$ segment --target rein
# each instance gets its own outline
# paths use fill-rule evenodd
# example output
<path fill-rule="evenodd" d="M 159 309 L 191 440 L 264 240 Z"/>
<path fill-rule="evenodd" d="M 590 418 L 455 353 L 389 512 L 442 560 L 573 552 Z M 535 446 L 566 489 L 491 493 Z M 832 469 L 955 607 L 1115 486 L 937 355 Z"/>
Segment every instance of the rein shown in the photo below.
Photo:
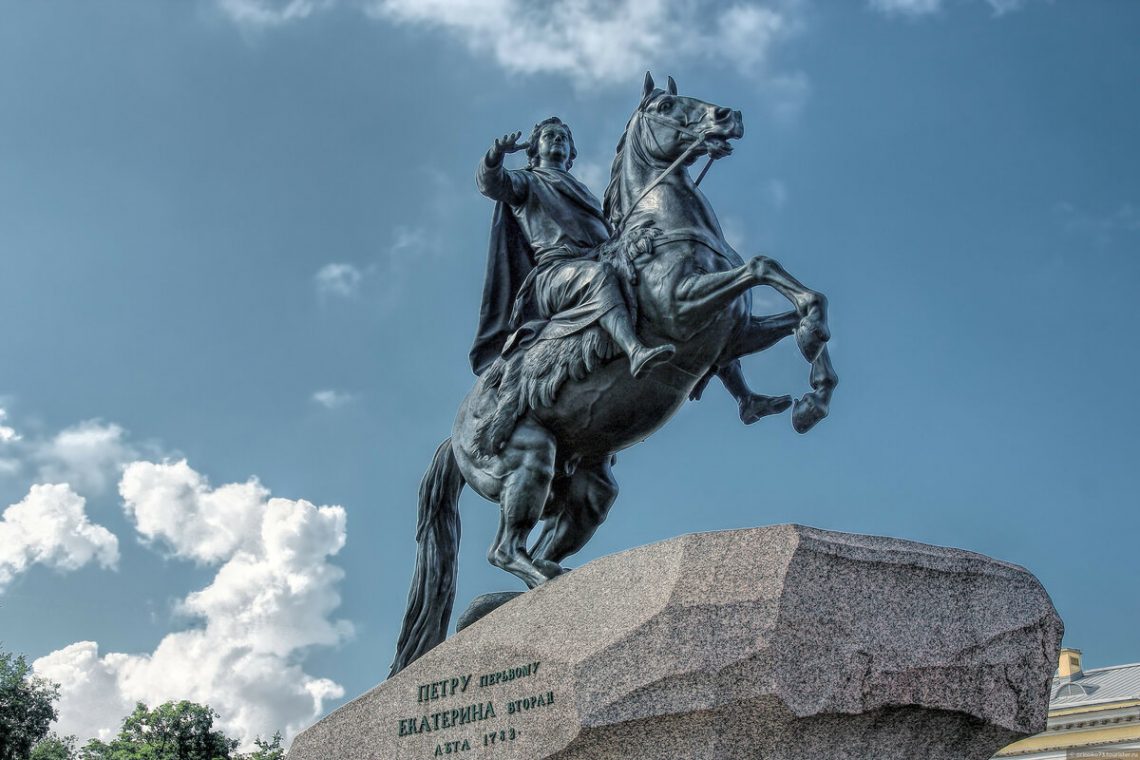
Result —
<path fill-rule="evenodd" d="M 699 134 L 690 130 L 674 121 L 668 120 L 647 111 L 640 111 L 641 117 L 664 125 L 684 135 L 694 138 L 694 142 L 689 145 L 682 154 L 649 184 L 643 190 L 624 213 L 615 225 L 615 229 L 621 230 L 629 217 L 639 204 L 648 194 L 677 169 L 695 151 L 705 145 L 706 134 Z M 699 185 L 711 166 L 714 159 L 710 154 L 709 160 L 701 172 L 695 184 Z"/>

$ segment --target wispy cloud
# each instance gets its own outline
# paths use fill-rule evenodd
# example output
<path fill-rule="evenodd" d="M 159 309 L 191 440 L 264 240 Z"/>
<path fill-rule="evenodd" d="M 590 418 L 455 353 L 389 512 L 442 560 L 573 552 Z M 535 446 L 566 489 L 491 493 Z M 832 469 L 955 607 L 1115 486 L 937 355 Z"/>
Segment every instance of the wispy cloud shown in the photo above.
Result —
<path fill-rule="evenodd" d="M 1064 228 L 1068 233 L 1086 238 L 1099 245 L 1104 246 L 1112 243 L 1121 236 L 1140 232 L 1140 206 L 1128 202 L 1120 204 L 1113 212 L 1091 212 L 1080 208 L 1068 201 L 1061 201 L 1054 206 L 1054 214 Z"/>
<path fill-rule="evenodd" d="M 868 0 L 869 7 L 883 14 L 915 17 L 929 15 L 940 11 L 942 6 L 942 0 Z"/>
<path fill-rule="evenodd" d="M 762 191 L 769 206 L 776 212 L 783 210 L 788 201 L 788 190 L 785 182 L 777 178 L 773 178 L 766 181 L 762 184 Z"/>
<path fill-rule="evenodd" d="M 889 16 L 897 16 L 915 18 L 933 15 L 943 10 L 945 4 L 943 0 L 868 0 L 869 8 Z M 983 0 L 991 8 L 995 16 L 1000 16 L 1021 9 L 1029 0 Z"/>
<path fill-rule="evenodd" d="M 361 270 L 352 264 L 344 263 L 329 263 L 320 268 L 314 277 L 318 296 L 325 298 L 352 298 L 359 294 L 361 282 L 364 276 Z"/>
<path fill-rule="evenodd" d="M 85 493 L 100 494 L 118 479 L 123 466 L 139 454 L 135 447 L 127 442 L 125 430 L 118 425 L 97 420 L 89 420 L 63 430 L 51 438 L 33 443 L 31 456 L 38 464 L 37 480 L 41 482 L 66 483 L 76 490 Z"/>
<path fill-rule="evenodd" d="M 338 409 L 347 405 L 353 402 L 357 399 L 356 395 L 345 391 L 330 389 L 317 390 L 312 394 L 311 399 L 313 402 L 327 409 L 332 410 Z"/>
<path fill-rule="evenodd" d="M 609 181 L 609 167 L 597 161 L 585 160 L 576 160 L 572 169 L 572 173 L 591 190 L 594 194 L 600 198 Z"/>
<path fill-rule="evenodd" d="M 3 424 L 7 418 L 8 414 L 4 408 L 0 408 L 0 444 L 8 443 L 18 441 L 22 438 L 14 428 Z"/>
<path fill-rule="evenodd" d="M 390 241 L 372 261 L 361 267 L 345 263 L 331 263 L 324 266 L 317 272 L 314 279 L 318 298 L 323 301 L 359 299 L 388 308 L 397 304 L 405 291 L 407 281 L 415 267 L 440 252 L 439 232 L 429 232 L 426 226 L 411 226 L 399 225 L 392 229 Z M 434 216 L 436 202 L 425 203 L 426 214 Z M 439 198 L 447 198 L 452 189 L 439 190 Z"/>
<path fill-rule="evenodd" d="M 96 419 L 83 421 L 52 434 L 37 429 L 21 432 L 13 425 L 6 424 L 8 417 L 7 411 L 0 407 L 0 476 L 14 476 L 22 474 L 37 483 L 67 484 L 73 491 L 90 496 L 102 494 L 117 481 L 125 464 L 141 455 L 140 449 L 150 454 L 158 454 L 158 448 L 152 443 L 138 444 L 128 441 L 128 434 L 121 426 Z"/>
<path fill-rule="evenodd" d="M 391 24 L 440 30 L 477 55 L 488 56 L 508 72 L 527 75 L 546 74 L 565 76 L 580 87 L 631 83 L 665 55 L 670 65 L 681 66 L 692 60 L 709 60 L 749 75 L 787 111 L 807 94 L 806 77 L 799 73 L 780 73 L 771 71 L 772 50 L 802 29 L 804 0 L 739 0 L 725 4 L 714 0 L 550 0 L 541 3 L 519 0 L 215 0 L 222 11 L 243 28 L 270 28 L 301 20 L 338 4 L 361 9 L 371 18 Z"/>
<path fill-rule="evenodd" d="M 286 23 L 306 18 L 318 11 L 331 6 L 333 0 L 217 0 L 220 9 L 235 22 L 247 27 L 258 28 L 279 26 Z"/>
<path fill-rule="evenodd" d="M 298 663 L 310 646 L 338 644 L 353 634 L 350 623 L 330 617 L 341 602 L 337 589 L 344 572 L 327 561 L 344 547 L 347 517 L 341 506 L 316 506 L 307 501 L 276 498 L 256 479 L 214 488 L 184 461 L 156 463 L 137 460 L 125 469 L 119 487 L 126 513 L 143 540 L 179 558 L 218 567 L 209 585 L 184 597 L 178 611 L 197 622 L 193 627 L 167 634 L 150 654 L 109 653 L 101 655 L 97 642 L 80 641 L 34 661 L 37 674 L 63 684 L 56 731 L 81 737 L 108 737 L 136 700 L 154 704 L 175 698 L 211 704 L 221 715 L 221 728 L 249 746 L 257 735 L 266 736 L 279 729 L 290 739 L 324 712 L 325 701 L 343 696 L 343 689 L 331 680 L 310 675 Z"/>
<path fill-rule="evenodd" d="M 36 563 L 62 571 L 74 571 L 93 561 L 106 568 L 116 567 L 119 558 L 118 542 L 115 536 L 105 528 L 89 521 L 85 508 L 86 501 L 65 484 L 43 484 L 32 486 L 26 497 L 16 504 L 9 506 L 0 517 L 0 592 L 19 575 Z"/>
<path fill-rule="evenodd" d="M 506 70 L 523 74 L 551 73 L 564 75 L 583 86 L 605 83 L 629 83 L 667 51 L 674 66 L 686 59 L 706 58 L 753 73 L 761 73 L 768 62 L 773 46 L 795 32 L 799 27 L 798 3 L 770 3 L 740 2 L 728 4 L 687 0 L 557 0 L 536 5 L 522 0 L 485 0 L 471 3 L 446 0 L 372 0 L 367 7 L 372 16 L 399 24 L 417 25 L 445 30 L 476 53 L 489 55 Z"/>

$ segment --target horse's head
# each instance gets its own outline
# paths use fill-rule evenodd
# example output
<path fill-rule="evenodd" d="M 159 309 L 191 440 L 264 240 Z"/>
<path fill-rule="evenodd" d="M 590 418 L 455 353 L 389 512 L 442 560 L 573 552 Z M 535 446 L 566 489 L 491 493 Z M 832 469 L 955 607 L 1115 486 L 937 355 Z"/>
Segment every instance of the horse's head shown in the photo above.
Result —
<path fill-rule="evenodd" d="M 606 217 L 618 227 L 625 215 L 636 203 L 638 183 L 644 185 L 645 177 L 638 177 L 638 168 L 660 173 L 663 169 L 684 156 L 686 166 L 704 155 L 719 159 L 733 152 L 729 141 L 744 136 L 741 112 L 690 97 L 678 96 L 676 82 L 669 76 L 667 89 L 656 88 L 651 74 L 647 72 L 640 102 L 619 142 L 604 200 Z"/>
<path fill-rule="evenodd" d="M 744 136 L 741 112 L 694 98 L 678 95 L 675 81 L 669 76 L 667 90 L 656 88 L 652 77 L 648 72 L 645 78 L 641 102 L 630 124 L 631 129 L 636 128 L 642 150 L 657 161 L 670 163 L 696 143 L 702 143 L 692 153 L 693 160 L 705 153 L 719 159 L 733 151 L 729 141 Z"/>

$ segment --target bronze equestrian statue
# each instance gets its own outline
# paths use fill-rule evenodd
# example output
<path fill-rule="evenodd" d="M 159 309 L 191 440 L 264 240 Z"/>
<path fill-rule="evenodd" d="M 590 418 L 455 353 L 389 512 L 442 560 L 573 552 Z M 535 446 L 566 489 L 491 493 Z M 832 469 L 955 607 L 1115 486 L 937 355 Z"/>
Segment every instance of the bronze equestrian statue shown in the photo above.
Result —
<path fill-rule="evenodd" d="M 744 135 L 740 112 L 678 94 L 672 77 L 663 91 L 647 73 L 641 98 L 619 142 L 602 206 L 568 171 L 574 158 L 570 130 L 555 118 L 539 124 L 528 145 L 517 144 L 519 133 L 503 136 L 480 162 L 477 179 L 481 191 L 497 201 L 479 334 L 470 359 L 479 377 L 459 409 L 451 436 L 440 445 L 420 487 L 416 567 L 392 675 L 445 639 L 455 595 L 459 534 L 458 499 L 464 484 L 500 507 L 499 527 L 487 559 L 533 588 L 564 572 L 561 562 L 581 549 L 604 520 L 619 491 L 611 469 L 614 453 L 646 439 L 716 374 L 738 400 L 745 423 L 787 408 L 787 398 L 755 395 L 745 385 L 738 358 L 763 350 L 792 334 L 810 367 L 811 390 L 793 404 L 792 427 L 803 434 L 826 416 L 837 378 L 828 355 L 827 303 L 824 295 L 806 288 L 771 258 L 757 255 L 746 262 L 725 240 L 714 211 L 686 169 L 703 154 L 714 160 L 731 154 L 730 141 Z M 753 316 L 750 289 L 768 284 L 792 303 L 793 310 L 773 316 Z M 531 163 L 525 171 L 503 169 L 503 154 L 526 148 Z M 537 540 L 528 548 L 528 536 L 540 520 L 543 524 Z"/>

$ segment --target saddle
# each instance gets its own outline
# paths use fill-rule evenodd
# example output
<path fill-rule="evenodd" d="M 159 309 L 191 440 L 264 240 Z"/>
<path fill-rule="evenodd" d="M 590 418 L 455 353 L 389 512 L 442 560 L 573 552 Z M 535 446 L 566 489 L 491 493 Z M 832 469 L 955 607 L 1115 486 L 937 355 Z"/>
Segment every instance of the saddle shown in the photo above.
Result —
<path fill-rule="evenodd" d="M 521 344 L 512 338 L 507 341 L 508 348 L 480 377 L 480 392 L 496 391 L 497 401 L 494 411 L 478 420 L 476 433 L 479 449 L 490 456 L 503 448 L 518 422 L 529 410 L 552 406 L 557 399 L 558 393 L 568 379 L 582 381 L 598 367 L 618 357 L 619 351 L 607 333 L 597 323 L 570 335 L 544 339 L 542 333 Z M 637 263 L 652 257 L 655 240 L 661 232 L 650 226 L 628 230 L 614 236 L 591 251 L 590 256 L 612 267 L 615 272 L 632 319 L 636 322 L 637 314 L 636 286 L 638 281 Z"/>

